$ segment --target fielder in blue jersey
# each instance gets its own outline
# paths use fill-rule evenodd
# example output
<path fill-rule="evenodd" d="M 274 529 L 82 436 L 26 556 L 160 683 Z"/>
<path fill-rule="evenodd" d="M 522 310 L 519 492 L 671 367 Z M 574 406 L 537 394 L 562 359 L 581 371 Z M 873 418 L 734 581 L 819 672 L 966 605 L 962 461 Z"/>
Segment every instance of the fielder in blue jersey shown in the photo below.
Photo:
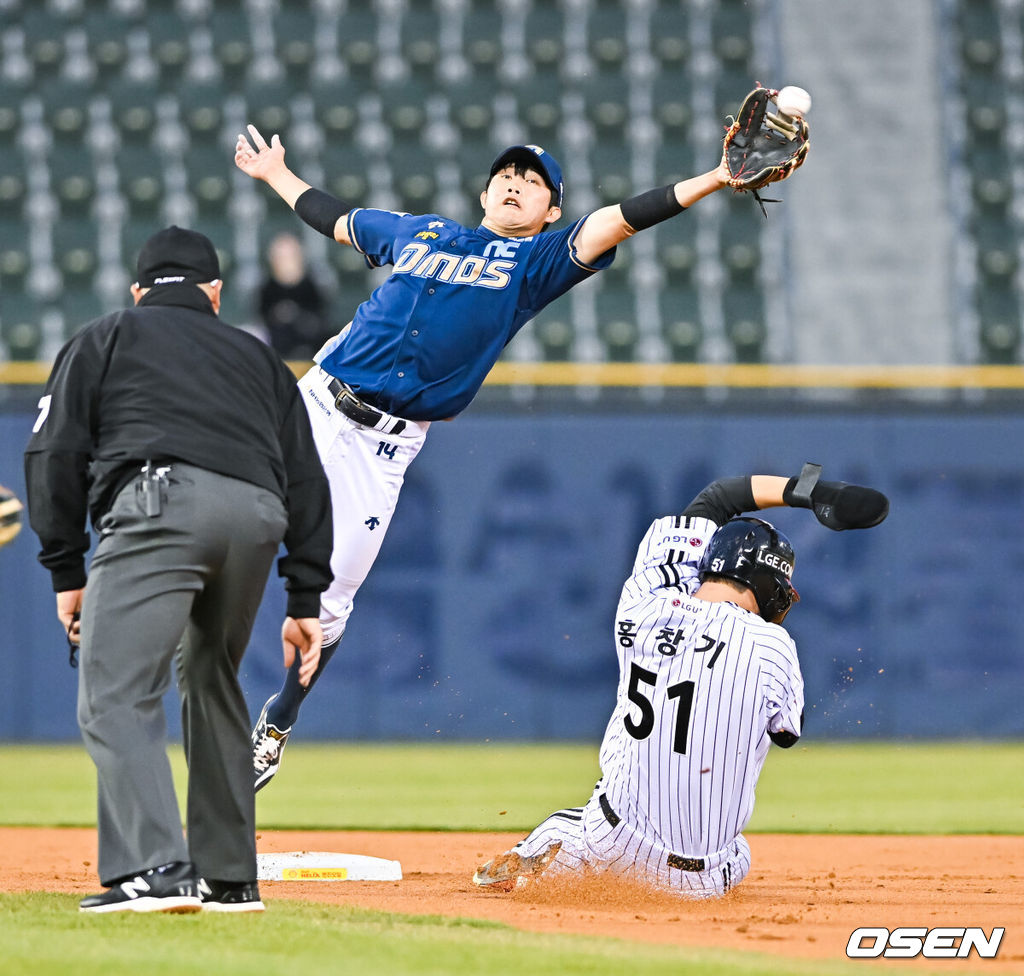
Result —
<path fill-rule="evenodd" d="M 406 470 L 422 446 L 431 422 L 457 416 L 472 400 L 507 343 L 536 313 L 576 284 L 612 264 L 617 245 L 639 231 L 670 218 L 727 184 L 730 175 L 723 162 L 715 170 L 594 211 L 561 230 L 547 229 L 562 216 L 563 180 L 559 164 L 542 147 L 531 145 L 512 146 L 497 156 L 480 199 L 484 219 L 473 229 L 438 215 L 413 215 L 352 206 L 308 185 L 288 168 L 281 139 L 275 134 L 269 144 L 251 124 L 236 143 L 235 164 L 245 173 L 268 184 L 309 225 L 339 243 L 354 246 L 372 267 L 392 266 L 391 275 L 358 308 L 351 322 L 316 355 L 316 364 L 299 382 L 310 416 L 319 454 L 331 487 L 335 537 L 332 557 L 333 583 L 322 595 L 321 621 L 325 637 L 318 672 L 305 688 L 289 673 L 283 688 L 265 704 L 253 733 L 255 789 L 260 789 L 276 772 L 300 706 L 342 638 L 355 595 L 374 562 L 393 515 Z"/>

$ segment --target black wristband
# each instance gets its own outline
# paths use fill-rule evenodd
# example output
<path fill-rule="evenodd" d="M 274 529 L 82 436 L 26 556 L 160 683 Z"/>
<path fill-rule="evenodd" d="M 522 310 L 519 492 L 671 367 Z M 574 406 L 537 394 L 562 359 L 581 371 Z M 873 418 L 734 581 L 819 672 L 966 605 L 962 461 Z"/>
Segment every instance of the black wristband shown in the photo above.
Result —
<path fill-rule="evenodd" d="M 329 194 L 316 188 L 310 188 L 302 193 L 295 201 L 294 212 L 308 225 L 333 240 L 335 239 L 335 229 L 338 219 L 350 211 L 351 207 Z"/>
<path fill-rule="evenodd" d="M 822 466 L 812 462 L 806 462 L 799 477 L 790 478 L 783 492 L 783 502 L 790 507 L 813 508 L 814 490 L 819 483 Z"/>
<path fill-rule="evenodd" d="M 620 206 L 624 219 L 636 231 L 642 230 L 675 216 L 686 209 L 676 199 L 674 184 L 647 191 L 622 202 Z"/>

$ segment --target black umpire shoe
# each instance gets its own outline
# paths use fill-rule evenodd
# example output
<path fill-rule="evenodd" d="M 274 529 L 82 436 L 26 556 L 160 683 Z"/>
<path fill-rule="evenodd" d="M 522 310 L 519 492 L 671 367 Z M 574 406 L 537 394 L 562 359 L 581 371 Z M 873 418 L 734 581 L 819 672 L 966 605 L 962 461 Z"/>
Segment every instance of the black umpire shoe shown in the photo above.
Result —
<path fill-rule="evenodd" d="M 263 912 L 265 907 L 261 900 L 257 882 L 233 882 L 201 879 L 198 884 L 198 888 L 204 911 L 221 912 Z"/>
<path fill-rule="evenodd" d="M 186 913 L 200 912 L 202 905 L 198 888 L 198 879 L 193 865 L 188 862 L 172 862 L 122 879 L 114 884 L 105 892 L 84 898 L 80 903 L 80 911 L 95 912 L 115 912 L 122 911 L 145 912 Z"/>

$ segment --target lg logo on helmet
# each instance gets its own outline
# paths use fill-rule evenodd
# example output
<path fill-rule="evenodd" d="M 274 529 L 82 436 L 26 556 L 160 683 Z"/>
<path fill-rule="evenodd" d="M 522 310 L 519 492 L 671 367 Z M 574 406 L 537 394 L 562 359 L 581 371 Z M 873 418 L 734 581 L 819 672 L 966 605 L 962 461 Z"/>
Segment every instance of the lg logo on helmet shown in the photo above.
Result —
<path fill-rule="evenodd" d="M 758 562 L 783 573 L 788 578 L 792 577 L 793 568 L 793 564 L 785 560 L 775 553 L 762 548 L 758 550 L 756 558 Z"/>
<path fill-rule="evenodd" d="M 927 958 L 965 958 L 971 954 L 972 948 L 980 958 L 995 958 L 1005 929 L 1001 927 L 993 927 L 991 936 L 987 936 L 982 928 L 960 927 L 937 927 L 930 930 L 924 927 L 902 927 L 891 930 L 881 927 L 863 927 L 855 930 L 851 935 L 846 948 L 846 955 L 851 958 L 914 958 L 920 956 Z"/>

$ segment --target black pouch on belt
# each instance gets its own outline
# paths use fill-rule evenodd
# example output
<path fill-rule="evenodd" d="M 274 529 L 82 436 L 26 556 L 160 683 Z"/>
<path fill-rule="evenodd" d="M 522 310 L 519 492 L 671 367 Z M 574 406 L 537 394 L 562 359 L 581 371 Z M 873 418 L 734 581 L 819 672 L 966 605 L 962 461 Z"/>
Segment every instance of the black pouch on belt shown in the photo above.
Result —
<path fill-rule="evenodd" d="M 162 501 L 161 496 L 161 487 L 166 484 L 166 468 L 157 468 L 148 460 L 143 467 L 141 479 L 136 483 L 136 497 L 140 510 L 148 517 L 158 517 L 161 512 Z"/>

